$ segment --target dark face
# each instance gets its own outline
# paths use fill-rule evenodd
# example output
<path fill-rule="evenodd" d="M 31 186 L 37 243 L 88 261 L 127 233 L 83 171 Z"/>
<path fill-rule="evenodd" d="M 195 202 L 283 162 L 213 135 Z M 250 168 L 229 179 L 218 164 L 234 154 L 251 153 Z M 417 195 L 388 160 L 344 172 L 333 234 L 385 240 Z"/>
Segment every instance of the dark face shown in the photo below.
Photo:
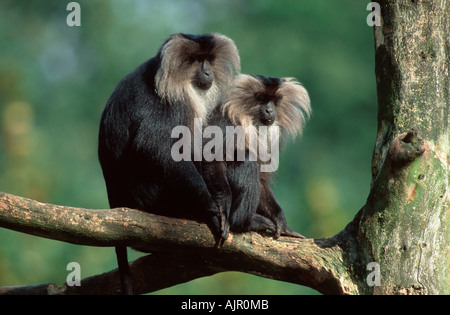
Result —
<path fill-rule="evenodd" d="M 263 93 L 259 93 L 255 96 L 260 105 L 261 103 L 260 109 L 259 116 L 261 124 L 268 126 L 273 124 L 277 118 L 277 105 L 280 98 L 277 94 L 278 87 L 280 86 L 281 82 L 279 78 L 275 78 L 264 76 L 259 76 L 254 76 L 264 84 L 265 90 Z"/>
<path fill-rule="evenodd" d="M 208 90 L 212 85 L 215 79 L 212 64 L 215 58 L 215 57 L 211 52 L 214 47 L 214 37 L 208 34 L 202 35 L 197 35 L 183 34 L 183 36 L 198 44 L 199 50 L 194 53 L 190 57 L 190 61 L 195 69 L 194 74 L 192 78 L 192 84 L 198 88 L 202 90 Z"/>
<path fill-rule="evenodd" d="M 212 70 L 212 68 L 209 61 L 205 59 L 206 60 L 199 60 L 193 63 L 196 67 L 196 70 L 192 80 L 193 84 L 198 88 L 202 90 L 208 90 L 212 85 L 214 81 L 214 74 Z"/>
<path fill-rule="evenodd" d="M 268 126 L 273 124 L 275 121 L 277 117 L 277 110 L 275 105 L 274 105 L 273 101 L 269 101 L 268 103 L 261 105 L 259 115 L 261 124 Z"/>

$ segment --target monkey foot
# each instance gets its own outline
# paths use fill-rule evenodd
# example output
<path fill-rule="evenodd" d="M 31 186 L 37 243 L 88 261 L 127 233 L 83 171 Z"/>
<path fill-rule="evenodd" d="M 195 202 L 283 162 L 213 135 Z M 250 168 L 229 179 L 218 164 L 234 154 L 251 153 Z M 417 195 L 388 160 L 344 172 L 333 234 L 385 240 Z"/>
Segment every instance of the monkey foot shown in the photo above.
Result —
<path fill-rule="evenodd" d="M 277 225 L 277 230 L 274 237 L 276 239 L 280 237 L 281 236 L 285 236 L 297 238 L 305 239 L 305 236 L 302 235 L 297 232 L 294 231 L 285 224 L 280 225 Z"/>
<path fill-rule="evenodd" d="M 294 231 L 290 229 L 286 229 L 281 232 L 282 237 L 283 236 L 293 237 L 296 238 L 305 239 L 305 236 L 302 235 L 297 232 Z"/>
<path fill-rule="evenodd" d="M 218 215 L 213 217 L 213 223 L 216 229 L 216 230 L 217 239 L 215 247 L 220 248 L 229 236 L 230 226 L 228 222 L 224 213 L 220 212 Z"/>

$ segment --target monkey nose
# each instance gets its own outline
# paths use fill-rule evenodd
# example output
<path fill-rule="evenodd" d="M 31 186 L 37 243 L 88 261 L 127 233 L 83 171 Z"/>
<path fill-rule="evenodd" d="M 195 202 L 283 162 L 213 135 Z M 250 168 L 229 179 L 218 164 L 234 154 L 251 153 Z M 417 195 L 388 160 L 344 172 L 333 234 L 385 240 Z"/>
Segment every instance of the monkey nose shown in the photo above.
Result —
<path fill-rule="evenodd" d="M 212 75 L 212 72 L 208 70 L 204 70 L 203 74 L 208 77 Z"/>
<path fill-rule="evenodd" d="M 201 66 L 201 70 L 203 74 L 203 75 L 208 76 L 210 76 L 212 74 L 212 70 L 211 69 L 207 63 L 203 62 Z"/>

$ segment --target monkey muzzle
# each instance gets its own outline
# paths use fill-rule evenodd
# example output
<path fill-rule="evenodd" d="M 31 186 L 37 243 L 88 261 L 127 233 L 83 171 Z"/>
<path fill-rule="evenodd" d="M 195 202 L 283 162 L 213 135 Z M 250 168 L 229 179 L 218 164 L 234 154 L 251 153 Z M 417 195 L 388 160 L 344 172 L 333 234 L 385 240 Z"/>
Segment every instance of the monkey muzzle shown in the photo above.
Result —
<path fill-rule="evenodd" d="M 261 106 L 259 115 L 261 124 L 268 126 L 272 125 L 275 121 L 277 116 L 276 112 L 276 108 L 273 102 L 271 101 L 266 104 Z"/>
<path fill-rule="evenodd" d="M 194 83 L 199 89 L 204 90 L 208 90 L 212 85 L 214 81 L 214 74 L 211 67 L 207 61 L 203 61 L 197 70 L 194 79 Z"/>

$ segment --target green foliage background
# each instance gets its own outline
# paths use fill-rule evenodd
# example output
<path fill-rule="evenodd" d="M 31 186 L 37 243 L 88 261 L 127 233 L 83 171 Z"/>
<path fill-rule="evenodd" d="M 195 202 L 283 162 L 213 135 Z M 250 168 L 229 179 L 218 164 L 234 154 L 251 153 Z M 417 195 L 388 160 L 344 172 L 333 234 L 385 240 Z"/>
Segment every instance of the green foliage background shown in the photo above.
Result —
<path fill-rule="evenodd" d="M 97 139 L 100 116 L 107 99 L 119 80 L 141 63 L 155 54 L 158 48 L 169 34 L 178 32 L 191 33 L 220 32 L 232 38 L 240 50 L 243 73 L 296 77 L 309 90 L 314 113 L 301 138 L 290 144 L 282 156 L 274 187 L 275 194 L 285 210 L 288 222 L 292 228 L 308 237 L 330 237 L 345 227 L 364 203 L 369 191 L 371 158 L 376 132 L 376 90 L 374 74 L 374 54 L 372 29 L 366 22 L 368 1 L 342 0 L 271 0 L 159 1 L 81 0 L 81 27 L 67 27 L 66 1 L 1 0 L 0 5 L 0 191 L 56 204 L 89 208 L 108 208 L 105 186 L 97 156 Z M 34 237 L 0 228 L 0 285 L 14 285 L 51 282 L 62 284 L 67 277 L 66 265 L 73 260 L 81 264 L 82 278 L 116 268 L 113 248 L 84 247 Z M 227 272 L 157 292 L 167 294 L 293 294 L 316 293 L 310 289 L 239 273 Z M 132 252 L 132 258 L 138 257 L 140 253 Z"/>

